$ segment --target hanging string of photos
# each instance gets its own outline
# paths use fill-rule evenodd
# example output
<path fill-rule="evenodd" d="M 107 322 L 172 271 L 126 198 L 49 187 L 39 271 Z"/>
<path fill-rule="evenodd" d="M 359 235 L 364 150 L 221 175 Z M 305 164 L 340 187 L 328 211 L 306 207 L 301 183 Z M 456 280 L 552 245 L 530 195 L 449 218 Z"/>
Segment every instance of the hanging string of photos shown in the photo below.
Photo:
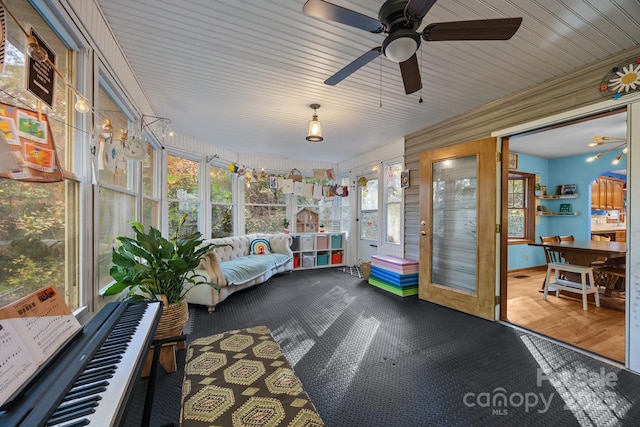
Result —
<path fill-rule="evenodd" d="M 254 167 L 250 170 L 244 166 L 239 166 L 236 162 L 232 162 L 227 165 L 229 171 L 244 176 L 248 183 L 269 180 L 269 188 L 274 189 L 281 189 L 284 194 L 293 194 L 297 196 L 316 199 L 321 199 L 324 197 L 348 197 L 348 186 L 339 185 L 335 183 L 335 172 L 333 168 L 327 169 L 313 169 L 313 175 L 312 182 L 304 182 L 302 173 L 299 169 L 294 168 L 287 174 L 271 174 L 267 173 L 263 170 L 259 173 Z"/>

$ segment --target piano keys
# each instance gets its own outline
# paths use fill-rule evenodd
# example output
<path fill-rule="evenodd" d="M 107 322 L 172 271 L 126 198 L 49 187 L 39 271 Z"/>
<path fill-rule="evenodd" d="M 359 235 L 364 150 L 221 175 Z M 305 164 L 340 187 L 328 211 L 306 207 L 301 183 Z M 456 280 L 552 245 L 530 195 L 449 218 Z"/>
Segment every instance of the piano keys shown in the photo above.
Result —
<path fill-rule="evenodd" d="M 108 303 L 83 329 L 64 351 L 47 364 L 25 391 L 0 413 L 0 425 L 8 427 L 61 426 L 68 427 L 85 425 L 108 426 L 119 426 L 125 411 L 127 401 L 136 379 L 140 373 L 162 311 L 161 303 L 126 302 Z"/>

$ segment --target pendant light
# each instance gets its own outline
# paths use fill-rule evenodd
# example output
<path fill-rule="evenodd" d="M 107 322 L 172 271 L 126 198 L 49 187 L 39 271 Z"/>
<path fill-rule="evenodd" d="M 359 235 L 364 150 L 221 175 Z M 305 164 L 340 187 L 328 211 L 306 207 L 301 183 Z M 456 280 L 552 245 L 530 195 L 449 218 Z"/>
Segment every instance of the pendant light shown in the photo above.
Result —
<path fill-rule="evenodd" d="M 307 134 L 306 140 L 314 143 L 322 142 L 324 138 L 322 136 L 321 127 L 321 123 L 319 122 L 316 110 L 320 108 L 320 104 L 311 104 L 310 106 L 314 111 L 312 119 L 309 123 L 308 132 L 308 136 Z"/>

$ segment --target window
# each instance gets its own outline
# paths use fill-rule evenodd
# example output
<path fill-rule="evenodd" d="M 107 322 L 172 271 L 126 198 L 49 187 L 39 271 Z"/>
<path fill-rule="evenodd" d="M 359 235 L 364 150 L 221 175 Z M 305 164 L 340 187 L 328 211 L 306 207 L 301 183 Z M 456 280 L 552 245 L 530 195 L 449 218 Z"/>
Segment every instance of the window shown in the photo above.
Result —
<path fill-rule="evenodd" d="M 0 178 L 0 305 L 4 305 L 24 296 L 45 285 L 55 284 L 72 310 L 80 306 L 78 247 L 79 247 L 78 206 L 79 183 L 71 178 L 57 183 L 31 183 Z M 37 111 L 37 98 L 24 88 L 26 39 L 20 28 L 7 16 L 5 20 L 6 30 L 5 60 L 3 72 L 0 76 L 0 102 Z M 56 76 L 53 109 L 45 108 L 61 165 L 68 170 L 73 170 L 73 141 L 76 136 L 72 110 L 68 106 L 74 104 L 73 95 Z M 57 68 L 63 72 L 68 80 L 72 82 L 73 53 L 48 26 L 28 2 L 13 2 L 11 10 L 20 22 L 28 22 L 56 55 Z"/>
<path fill-rule="evenodd" d="M 159 181 L 159 169 L 157 165 L 156 151 L 150 143 L 146 148 L 146 155 L 142 163 L 143 204 L 142 209 L 142 223 L 147 227 L 152 226 L 159 229 L 160 207 L 159 187 L 157 184 Z"/>
<path fill-rule="evenodd" d="M 378 186 L 378 178 L 373 179 L 369 179 L 365 185 L 360 187 L 360 238 L 366 240 L 371 240 L 378 241 Z"/>
<path fill-rule="evenodd" d="M 527 241 L 532 241 L 536 239 L 534 235 L 535 213 L 534 190 L 535 178 L 535 174 L 519 173 L 509 173 L 507 193 L 508 192 L 507 202 L 508 216 L 508 238 L 510 242 Z"/>
<path fill-rule="evenodd" d="M 281 188 L 270 188 L 268 176 L 260 176 L 256 181 L 246 180 L 245 191 L 245 233 L 249 234 L 254 233 L 280 233 L 283 229 L 283 222 L 286 216 L 286 200 Z"/>
<path fill-rule="evenodd" d="M 402 220 L 402 190 L 400 181 L 402 168 L 403 164 L 399 162 L 386 165 L 384 173 L 385 187 L 385 204 L 386 232 L 384 238 L 384 243 L 397 244 L 401 244 Z"/>
<path fill-rule="evenodd" d="M 181 157 L 169 155 L 167 163 L 167 188 L 168 210 L 168 229 L 170 234 L 176 230 L 181 219 L 184 214 L 188 214 L 187 218 L 181 229 L 182 234 L 190 234 L 199 231 L 199 213 L 200 207 L 199 184 L 199 162 Z"/>
<path fill-rule="evenodd" d="M 138 182 L 136 173 L 138 169 L 134 160 L 127 160 L 122 156 L 113 156 L 109 154 L 121 144 L 118 138 L 122 129 L 128 129 L 129 122 L 125 114 L 116 102 L 113 89 L 104 81 L 99 85 L 97 104 L 102 120 L 110 119 L 112 121 L 113 135 L 102 134 L 99 141 L 98 158 L 98 163 L 97 167 L 99 180 L 98 195 L 99 211 L 96 213 L 98 217 L 98 285 L 100 289 L 112 281 L 109 271 L 111 264 L 112 249 L 118 244 L 116 238 L 121 235 L 134 236 L 130 225 L 131 221 L 140 221 L 137 215 L 137 206 Z"/>
<path fill-rule="evenodd" d="M 212 165 L 209 170 L 210 190 L 211 216 L 211 238 L 232 236 L 234 232 L 234 225 L 233 221 L 234 215 L 233 190 L 234 174 L 228 168 L 224 168 Z"/>
<path fill-rule="evenodd" d="M 294 196 L 296 203 L 294 213 L 303 208 L 307 208 L 318 213 L 319 226 L 323 225 L 327 231 L 339 231 L 338 227 L 339 227 L 338 223 L 333 221 L 334 203 L 335 197 L 322 197 L 318 199 L 312 197 Z M 312 178 L 303 177 L 303 182 L 313 184 L 324 185 L 328 185 L 329 181 L 325 179 L 320 180 Z"/>
<path fill-rule="evenodd" d="M 349 197 L 336 197 L 338 205 L 339 216 L 340 224 L 340 231 L 349 233 L 350 219 L 350 214 Z M 339 185 L 344 187 L 349 188 L 349 175 L 345 176 L 341 176 L 339 180 Z"/>

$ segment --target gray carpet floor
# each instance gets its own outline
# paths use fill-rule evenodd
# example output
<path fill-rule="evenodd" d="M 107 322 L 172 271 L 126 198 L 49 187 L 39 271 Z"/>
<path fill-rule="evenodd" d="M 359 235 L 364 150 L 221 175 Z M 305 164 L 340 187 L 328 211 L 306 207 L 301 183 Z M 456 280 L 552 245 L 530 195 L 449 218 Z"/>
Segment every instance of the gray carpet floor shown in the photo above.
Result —
<path fill-rule="evenodd" d="M 300 271 L 276 276 L 265 283 L 233 294 L 218 306 L 213 314 L 208 314 L 206 307 L 191 307 L 192 329 L 188 335 L 188 343 L 196 338 L 229 330 L 261 325 L 268 327 L 302 382 L 327 426 L 527 426 L 640 426 L 640 377 L 628 371 L 524 331 L 496 322 L 490 322 L 411 297 L 399 297 L 374 287 L 358 278 L 332 268 Z M 185 351 L 178 351 L 178 372 L 168 374 L 159 369 L 151 426 L 178 425 Z M 125 426 L 139 426 L 147 380 L 138 380 L 126 418 Z"/>

